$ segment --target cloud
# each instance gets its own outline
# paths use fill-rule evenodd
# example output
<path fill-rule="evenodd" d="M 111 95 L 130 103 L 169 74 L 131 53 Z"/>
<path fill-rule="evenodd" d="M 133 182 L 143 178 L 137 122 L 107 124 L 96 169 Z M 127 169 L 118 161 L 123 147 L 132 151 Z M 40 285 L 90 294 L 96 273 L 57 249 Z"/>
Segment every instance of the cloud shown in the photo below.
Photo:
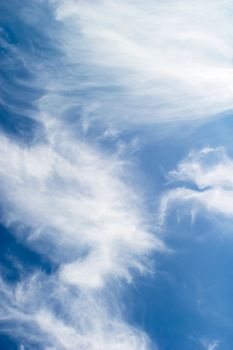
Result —
<path fill-rule="evenodd" d="M 232 61 L 233 51 L 232 44 L 233 28 L 231 19 L 232 9 L 232 4 L 229 0 L 220 1 L 193 1 L 171 0 L 167 2 L 149 0 L 143 3 L 137 0 L 131 1 L 107 1 L 103 0 L 95 1 L 55 0 L 51 1 L 56 13 L 56 19 L 64 24 L 60 36 L 60 41 L 69 62 L 73 64 L 73 75 L 79 77 L 81 71 L 84 77 L 85 87 L 89 89 L 88 100 L 95 112 L 95 117 L 108 118 L 123 122 L 133 123 L 138 122 L 143 123 L 194 120 L 202 120 L 232 110 L 233 70 Z"/>
<path fill-rule="evenodd" d="M 161 200 L 160 211 L 160 224 L 163 224 L 169 210 L 175 205 L 183 208 L 183 211 L 187 211 L 187 203 L 190 203 L 191 211 L 193 216 L 202 209 L 204 209 L 214 215 L 223 215 L 230 218 L 233 218 L 233 204 L 232 200 L 233 190 L 233 180 L 232 176 L 233 164 L 233 160 L 228 156 L 223 148 L 206 148 L 199 151 L 191 152 L 185 160 L 178 164 L 177 169 L 172 171 L 168 175 L 168 183 L 186 183 L 186 186 L 174 188 L 166 193 Z"/>
<path fill-rule="evenodd" d="M 53 140 L 30 148 L 18 145 L 1 135 L 1 142 L 0 163 L 1 193 L 3 204 L 4 221 L 10 227 L 20 223 L 29 228 L 26 240 L 45 253 L 50 254 L 55 249 L 52 255 L 54 260 L 59 262 L 70 261 L 60 271 L 62 278 L 74 284 L 98 287 L 103 285 L 105 276 L 111 276 L 130 278 L 128 269 L 133 268 L 144 270 L 139 258 L 155 247 L 161 248 L 162 244 L 152 235 L 148 232 L 138 205 L 140 201 L 124 182 L 124 167 L 118 159 L 109 159 L 88 145 L 77 140 L 70 139 L 66 135 L 53 136 Z"/>
<path fill-rule="evenodd" d="M 117 295 L 109 299 L 113 286 L 118 284 L 123 280 L 131 281 L 133 271 L 148 272 L 149 255 L 152 251 L 164 249 L 164 245 L 149 230 L 139 198 L 128 182 L 125 172 L 129 165 L 117 158 L 100 152 L 87 143 L 73 138 L 67 130 L 59 127 L 56 132 L 47 134 L 47 142 L 41 142 L 28 146 L 16 142 L 1 134 L 0 139 L 0 165 L 1 221 L 15 233 L 21 241 L 40 253 L 59 266 L 59 270 L 50 276 L 38 274 L 29 281 L 23 279 L 15 288 L 2 281 L 1 291 L 3 295 L 1 305 L 9 305 L 2 308 L 1 318 L 16 323 L 10 334 L 27 343 L 43 344 L 43 350 L 48 343 L 57 349 L 147 349 L 149 342 L 145 334 L 127 325 L 123 320 L 118 306 Z M 24 330 L 31 326 L 29 340 Z M 72 288 L 77 289 L 77 294 L 71 292 Z M 56 312 L 55 303 L 61 312 Z M 24 328 L 19 325 L 23 321 Z"/>
<path fill-rule="evenodd" d="M 205 348 L 207 350 L 214 350 L 218 348 L 219 348 L 220 344 L 220 341 L 216 340 L 212 340 L 212 341 L 208 339 L 204 338 L 205 339 L 201 339 L 201 341 L 200 341 L 203 346 L 203 348 Z"/>
<path fill-rule="evenodd" d="M 29 146 L 23 139 L 19 141 L 0 132 L 0 174 L 1 222 L 11 230 L 21 242 L 40 253 L 57 266 L 58 270 L 50 275 L 36 272 L 31 278 L 26 278 L 23 269 L 20 273 L 21 279 L 15 286 L 2 280 L 0 288 L 1 298 L 1 311 L 0 316 L 5 325 L 4 331 L 22 342 L 21 348 L 29 346 L 44 349 L 91 349 L 96 350 L 115 349 L 150 349 L 150 342 L 146 334 L 125 322 L 118 298 L 123 291 L 122 281 L 130 283 L 136 271 L 143 273 L 150 271 L 150 254 L 155 251 L 165 249 L 163 243 L 156 237 L 147 220 L 141 199 L 130 179 L 131 167 L 130 162 L 102 149 L 73 131 L 71 126 L 64 116 L 70 105 L 69 97 L 59 90 L 60 83 L 55 80 L 52 91 L 48 88 L 45 93 L 34 102 L 38 109 L 31 113 L 31 117 L 43 126 L 43 137 L 38 136 Z M 45 86 L 51 86 L 44 75 Z"/>
<path fill-rule="evenodd" d="M 3 40 L 6 53 L 4 67 L 10 66 L 12 75 L 7 86 L 7 79 L 2 81 L 7 92 L 1 99 L 6 110 L 19 115 L 19 122 L 15 132 L 9 133 L 3 128 L 0 133 L 0 169 L 1 223 L 11 231 L 19 241 L 45 257 L 57 268 L 47 274 L 35 269 L 33 274 L 25 273 L 23 264 L 18 264 L 20 280 L 11 283 L 1 276 L 0 285 L 0 318 L 4 325 L 4 332 L 17 339 L 21 348 L 53 349 L 128 350 L 149 349 L 151 344 L 147 335 L 137 327 L 133 327 L 125 321 L 121 304 L 122 295 L 137 273 L 151 272 L 151 253 L 165 249 L 164 245 L 156 236 L 143 204 L 143 196 L 132 181 L 132 173 L 137 169 L 131 165 L 129 158 L 102 148 L 95 137 L 86 137 L 85 128 L 96 105 L 88 102 L 88 96 L 92 96 L 90 87 L 101 90 L 101 84 L 80 78 L 86 73 L 84 67 L 79 71 L 72 64 L 63 45 L 63 53 L 68 56 L 59 58 L 56 45 L 60 44 L 48 22 L 40 22 L 37 2 L 32 2 L 26 10 L 23 5 L 17 12 L 19 42 L 15 46 L 6 35 Z M 34 136 L 29 143 L 23 131 L 21 138 L 15 137 L 25 116 L 34 121 Z M 28 32 L 29 47 L 19 41 Z M 110 124 L 109 130 L 105 127 L 102 134 L 114 134 Z M 50 47 L 49 39 L 54 38 L 54 46 Z M 107 115 L 101 111 L 103 119 Z M 43 0 L 39 6 L 45 6 Z"/>
<path fill-rule="evenodd" d="M 94 293 L 81 292 L 77 298 L 77 295 L 60 283 L 55 276 L 47 276 L 38 273 L 30 278 L 19 283 L 15 287 L 7 285 L 1 279 L 0 284 L 1 306 L 0 319 L 4 325 L 4 332 L 9 334 L 21 342 L 22 346 L 41 349 L 71 350 L 78 349 L 105 350 L 110 349 L 122 349 L 126 350 L 131 349 L 148 349 L 150 345 L 148 337 L 141 331 L 126 324 L 121 317 L 117 305 L 115 297 L 111 298 L 112 304 L 109 304 L 105 297 L 98 296 Z"/>

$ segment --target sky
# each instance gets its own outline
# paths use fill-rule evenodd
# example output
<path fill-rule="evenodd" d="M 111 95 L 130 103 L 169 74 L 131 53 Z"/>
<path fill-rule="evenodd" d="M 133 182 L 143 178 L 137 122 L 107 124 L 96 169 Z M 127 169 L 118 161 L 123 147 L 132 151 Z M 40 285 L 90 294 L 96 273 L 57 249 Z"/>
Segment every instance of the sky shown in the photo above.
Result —
<path fill-rule="evenodd" d="M 144 0 L 9 0 L 0 2 L 0 76 L 1 82 L 0 105 L 0 350 L 231 350 L 233 342 L 233 143 L 232 139 L 233 121 L 233 3 L 229 0 Z"/>

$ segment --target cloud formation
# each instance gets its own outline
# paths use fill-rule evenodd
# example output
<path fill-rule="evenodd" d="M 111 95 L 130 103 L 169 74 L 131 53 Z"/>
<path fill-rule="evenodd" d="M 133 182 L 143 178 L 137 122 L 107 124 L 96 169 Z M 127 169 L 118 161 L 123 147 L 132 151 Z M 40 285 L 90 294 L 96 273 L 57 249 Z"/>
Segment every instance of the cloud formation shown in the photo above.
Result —
<path fill-rule="evenodd" d="M 30 229 L 27 238 L 30 242 L 46 239 L 46 248 L 42 248 L 43 252 L 52 250 L 56 248 L 52 255 L 54 260 L 62 261 L 71 260 L 72 263 L 65 265 L 61 271 L 61 275 L 66 280 L 76 284 L 94 287 L 102 286 L 105 275 L 129 278 L 128 268 L 144 269 L 137 258 L 160 244 L 147 230 L 140 213 L 139 205 L 140 201 L 124 182 L 124 166 L 119 160 L 105 157 L 85 143 L 67 137 L 67 133 L 59 134 L 47 143 L 37 144 L 30 148 L 18 145 L 1 135 L 1 154 L 0 159 L 1 195 L 5 204 L 4 219 L 8 226 L 20 222 Z"/>
<path fill-rule="evenodd" d="M 51 2 L 55 8 L 57 21 L 62 22 L 61 44 L 74 68 L 73 74 L 77 74 L 80 66 L 91 91 L 88 102 L 92 104 L 97 116 L 133 123 L 138 122 L 143 123 L 193 120 L 202 120 L 232 110 L 233 105 L 232 101 L 233 81 L 232 77 L 233 67 L 232 63 L 233 51 L 232 43 L 233 29 L 231 17 L 232 13 L 232 4 L 230 0 L 218 1 L 192 1 L 172 0 L 164 2 L 159 0 L 142 2 L 137 0 L 131 1 L 105 1 L 53 0 Z"/>
<path fill-rule="evenodd" d="M 112 304 L 103 296 L 85 292 L 76 293 L 67 288 L 59 282 L 56 276 L 48 276 L 38 273 L 14 286 L 9 286 L 1 280 L 0 285 L 1 304 L 0 319 L 4 326 L 4 332 L 9 334 L 17 339 L 21 343 L 21 347 L 26 347 L 46 350 L 51 349 L 61 350 L 88 349 L 94 350 L 105 349 L 117 350 L 118 349 L 148 349 L 150 343 L 148 337 L 141 331 L 126 324 L 121 317 L 120 311 L 117 307 L 116 299 L 112 296 L 111 300 Z"/>
<path fill-rule="evenodd" d="M 18 30 L 24 29 L 28 35 L 29 45 L 22 44 L 14 45 L 3 30 L 2 42 L 7 53 L 4 57 L 4 67 L 11 66 L 12 80 L 2 79 L 6 92 L 2 97 L 2 102 L 7 113 L 12 113 L 12 124 L 16 124 L 16 128 L 11 132 L 6 132 L 6 124 L 3 123 L 0 134 L 0 185 L 1 207 L 0 215 L 1 223 L 11 231 L 20 242 L 47 259 L 55 269 L 50 272 L 44 272 L 36 270 L 27 274 L 23 265 L 18 262 L 19 280 L 12 282 L 6 280 L 3 273 L 0 283 L 0 318 L 4 325 L 4 332 L 20 341 L 20 348 L 84 350 L 127 350 L 150 349 L 150 340 L 144 332 L 126 323 L 120 301 L 125 290 L 124 286 L 129 286 L 136 273 L 145 273 L 151 271 L 150 258 L 152 252 L 164 249 L 164 245 L 155 235 L 143 206 L 143 199 L 134 186 L 131 175 L 132 167 L 127 157 L 122 158 L 108 150 L 103 150 L 95 139 L 85 137 L 82 117 L 94 108 L 88 107 L 87 98 L 90 82 L 84 83 L 79 74 L 80 85 L 66 58 L 58 58 L 56 50 L 50 44 L 49 40 L 54 34 L 49 26 L 41 27 L 38 35 L 38 3 L 33 1 L 29 8 L 20 7 L 18 20 L 22 20 Z M 45 58 L 40 50 L 47 54 L 48 45 L 53 54 Z M 33 123 L 33 127 L 25 134 L 26 125 Z M 47 31 L 48 37 L 39 37 Z M 21 123 L 24 117 L 28 118 L 25 123 Z M 77 118 L 79 106 L 81 117 Z M 19 119 L 15 123 L 16 113 Z M 45 2 L 41 2 L 42 8 Z"/>
<path fill-rule="evenodd" d="M 38 143 L 32 146 L 16 143 L 2 134 L 0 136 L 0 175 L 1 183 L 0 190 L 2 202 L 2 222 L 16 234 L 20 240 L 49 259 L 59 267 L 57 272 L 51 276 L 37 275 L 33 279 L 20 282 L 15 289 L 2 282 L 1 289 L 3 307 L 2 316 L 17 323 L 22 319 L 26 328 L 16 328 L 12 333 L 25 341 L 25 331 L 28 323 L 32 322 L 31 337 L 36 337 L 36 342 L 41 343 L 45 332 L 46 336 L 43 346 L 48 343 L 57 349 L 147 349 L 149 344 L 146 335 L 125 324 L 118 309 L 117 294 L 109 299 L 113 285 L 117 286 L 123 278 L 130 283 L 133 271 L 147 272 L 147 256 L 153 251 L 163 249 L 163 244 L 150 232 L 144 219 L 140 201 L 135 192 L 130 187 L 124 174 L 127 165 L 118 160 L 102 154 L 86 143 L 72 138 L 67 131 L 59 131 L 57 135 L 47 135 L 47 143 Z M 55 303 L 59 309 L 59 314 L 53 306 Z M 46 295 L 49 289 L 52 296 Z"/>
<path fill-rule="evenodd" d="M 200 120 L 231 110 L 233 106 L 232 97 L 233 84 L 232 71 L 232 22 L 229 15 L 232 11 L 232 4 L 226 0 L 220 3 L 216 1 L 150 1 L 74 1 L 53 0 L 25 2 L 18 15 L 26 23 L 27 43 L 15 45 L 5 36 L 2 43 L 6 51 L 4 67 L 11 67 L 12 84 L 3 79 L 5 92 L 1 102 L 7 111 L 34 122 L 34 137 L 27 143 L 24 126 L 21 139 L 0 131 L 0 175 L 1 221 L 23 243 L 49 259 L 57 269 L 49 274 L 38 271 L 27 277 L 21 269 L 20 280 L 11 284 L 2 278 L 0 282 L 0 316 L 5 325 L 5 331 L 20 340 L 22 348 L 82 350 L 145 350 L 151 347 L 150 341 L 144 332 L 126 323 L 119 300 L 123 291 L 122 282 L 131 282 L 135 272 L 145 273 L 150 270 L 150 253 L 165 249 L 163 244 L 155 235 L 143 206 L 143 200 L 130 179 L 131 167 L 128 159 L 102 149 L 97 140 L 99 135 L 118 139 L 118 127 L 124 130 L 137 124 L 162 123 L 173 121 Z M 184 187 L 175 189 L 167 193 L 162 200 L 160 217 L 162 223 L 172 204 L 189 202 L 206 208 L 212 212 L 233 216 L 233 207 L 231 203 L 233 184 L 231 177 L 232 161 L 221 149 L 206 149 L 192 154 L 169 175 L 170 181 L 183 181 L 193 184 L 196 188 Z M 46 11 L 38 16 L 38 10 L 49 3 L 51 12 L 47 20 L 43 21 Z M 98 127 L 92 135 L 88 131 L 93 126 L 103 127 L 100 132 Z M 16 73 L 16 66 L 21 68 L 21 75 Z"/>
<path fill-rule="evenodd" d="M 192 215 L 204 209 L 211 214 L 223 215 L 232 219 L 233 213 L 233 203 L 232 199 L 233 191 L 233 179 L 232 175 L 233 171 L 233 160 L 228 156 L 223 148 L 206 148 L 199 151 L 194 151 L 189 154 L 187 158 L 178 165 L 176 170 L 171 171 L 168 175 L 168 181 L 171 183 L 182 183 L 186 184 L 185 187 L 181 185 L 169 191 L 163 196 L 160 207 L 160 223 L 162 225 L 169 211 L 174 205 L 182 208 L 187 211 L 187 203 L 190 203 Z"/>

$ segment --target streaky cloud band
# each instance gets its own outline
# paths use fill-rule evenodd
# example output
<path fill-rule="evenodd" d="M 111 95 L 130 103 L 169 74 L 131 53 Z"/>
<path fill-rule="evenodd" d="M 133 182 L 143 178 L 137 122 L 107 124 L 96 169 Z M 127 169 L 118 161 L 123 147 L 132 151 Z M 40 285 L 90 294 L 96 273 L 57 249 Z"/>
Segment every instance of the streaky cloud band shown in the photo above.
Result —
<path fill-rule="evenodd" d="M 74 74 L 78 74 L 80 66 L 82 73 L 86 72 L 87 80 L 93 89 L 89 101 L 93 106 L 95 116 L 109 118 L 120 124 L 125 123 L 158 123 L 192 120 L 201 121 L 232 110 L 232 97 L 233 85 L 232 74 L 233 68 L 232 64 L 233 50 L 232 44 L 233 30 L 231 17 L 233 8 L 231 1 L 184 1 L 180 0 L 163 2 L 159 0 L 153 1 L 107 1 L 103 0 L 95 1 L 75 1 L 51 0 L 56 12 L 56 19 L 63 24 L 63 30 L 61 34 L 61 44 L 64 48 L 68 60 L 74 65 Z"/>

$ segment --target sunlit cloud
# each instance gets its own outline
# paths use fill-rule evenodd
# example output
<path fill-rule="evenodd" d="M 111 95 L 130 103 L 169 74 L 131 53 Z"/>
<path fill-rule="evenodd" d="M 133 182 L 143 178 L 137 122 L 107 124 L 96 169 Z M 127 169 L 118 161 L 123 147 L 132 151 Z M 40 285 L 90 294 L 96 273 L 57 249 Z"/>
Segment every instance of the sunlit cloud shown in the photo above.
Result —
<path fill-rule="evenodd" d="M 191 1 L 187 2 L 179 0 L 164 2 L 158 0 L 142 2 L 136 1 L 70 1 L 56 0 L 51 2 L 55 8 L 57 20 L 63 24 L 63 29 L 61 35 L 61 44 L 66 52 L 67 58 L 74 66 L 73 74 L 78 76 L 80 66 L 84 76 L 86 87 L 88 82 L 91 90 L 89 101 L 93 106 L 96 116 L 134 123 L 138 122 L 143 123 L 193 120 L 202 120 L 233 109 L 232 98 L 233 84 L 232 73 L 233 69 L 232 62 L 233 50 L 232 46 L 233 28 L 231 19 L 232 5 L 230 1 Z"/>
<path fill-rule="evenodd" d="M 17 322 L 32 323 L 31 335 L 40 344 L 43 338 L 42 334 L 47 334 L 44 343 L 52 344 L 57 349 L 71 349 L 75 348 L 86 349 L 146 349 L 149 345 L 146 335 L 125 324 L 118 309 L 117 296 L 109 300 L 108 295 L 114 285 L 117 286 L 123 279 L 130 284 L 133 272 L 145 273 L 150 271 L 149 255 L 152 251 L 163 250 L 164 246 L 149 229 L 139 197 L 127 182 L 127 176 L 123 173 L 128 166 L 117 159 L 103 154 L 86 143 L 73 138 L 64 130 L 56 134 L 47 134 L 47 143 L 38 143 L 30 147 L 16 143 L 2 134 L 1 137 L 0 168 L 2 208 L 2 222 L 16 234 L 21 241 L 49 259 L 59 267 L 57 272 L 51 276 L 39 275 L 33 280 L 20 282 L 15 291 L 4 282 L 1 287 L 2 303 L 9 305 L 2 308 L 2 317 Z M 25 328 L 16 328 L 12 334 L 25 339 Z M 50 307 L 54 304 L 58 304 L 60 313 Z M 78 292 L 70 292 L 70 288 L 76 288 Z M 49 289 L 53 299 L 46 295 Z M 98 289 L 102 290 L 103 295 L 101 298 Z M 62 313 L 67 314 L 68 322 Z"/>
<path fill-rule="evenodd" d="M 160 224 L 163 224 L 171 208 L 183 208 L 183 212 L 187 212 L 187 204 L 189 203 L 188 211 L 194 215 L 199 212 L 205 210 L 213 215 L 223 215 L 232 219 L 233 213 L 233 204 L 232 200 L 233 188 L 233 179 L 232 177 L 233 163 L 232 159 L 226 154 L 223 148 L 206 148 L 199 151 L 192 151 L 187 158 L 178 164 L 177 169 L 170 172 L 167 178 L 170 183 L 179 183 L 179 186 L 172 189 L 163 195 L 160 206 Z"/>
<path fill-rule="evenodd" d="M 37 47 L 32 38 L 32 50 L 27 50 L 19 45 L 16 49 L 3 35 L 2 43 L 8 53 L 3 64 L 13 67 L 22 66 L 25 72 L 32 75 L 28 80 L 22 76 L 13 75 L 11 84 L 4 84 L 6 91 L 2 98 L 3 107 L 10 113 L 19 113 L 19 118 L 28 117 L 27 123 L 33 122 L 33 135 L 29 128 L 28 134 L 31 138 L 30 143 L 25 136 L 24 124 L 19 125 L 20 138 L 2 128 L 0 135 L 0 173 L 1 223 L 11 231 L 20 242 L 47 259 L 54 267 L 54 271 L 47 273 L 35 270 L 29 277 L 22 265 L 18 265 L 20 279 L 14 283 L 10 283 L 2 277 L 0 285 L 1 305 L 0 319 L 5 323 L 4 332 L 20 341 L 20 350 L 28 347 L 46 349 L 134 350 L 150 348 L 150 340 L 144 332 L 126 323 L 120 300 L 126 286 L 130 286 L 136 273 L 144 274 L 152 272 L 151 253 L 165 249 L 164 244 L 157 238 L 144 207 L 142 192 L 138 191 L 132 177 L 133 167 L 129 157 L 122 157 L 118 154 L 104 149 L 98 143 L 85 136 L 85 124 L 94 106 L 87 107 L 85 84 L 89 87 L 89 82 L 80 85 L 70 68 L 65 47 L 61 45 L 62 56 L 60 62 L 55 49 L 52 63 L 36 56 L 35 51 Z M 33 2 L 30 10 L 21 8 L 20 17 L 29 22 L 33 29 L 37 28 L 38 22 L 34 17 L 39 5 Z M 49 27 L 40 29 L 48 40 L 52 35 L 52 29 Z M 113 135 L 114 130 L 107 128 L 102 133 Z M 24 99 L 29 97 L 33 99 L 26 104 Z M 77 111 L 79 107 L 81 111 L 79 117 Z M 59 45 L 57 40 L 53 46 Z M 25 93 L 31 91 L 32 95 Z"/>

